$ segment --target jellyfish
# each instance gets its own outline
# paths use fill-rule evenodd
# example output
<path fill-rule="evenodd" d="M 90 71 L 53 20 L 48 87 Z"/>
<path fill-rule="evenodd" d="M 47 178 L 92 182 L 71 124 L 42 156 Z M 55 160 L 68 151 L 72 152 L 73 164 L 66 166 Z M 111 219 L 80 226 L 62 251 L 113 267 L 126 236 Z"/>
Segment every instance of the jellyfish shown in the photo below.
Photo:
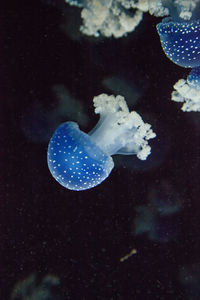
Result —
<path fill-rule="evenodd" d="M 194 68 L 200 66 L 200 53 L 199 49 L 200 43 L 200 21 L 199 16 L 200 18 L 198 7 L 199 9 L 199 0 L 192 0 L 188 1 L 182 0 L 177 0 L 173 1 L 167 0 L 166 1 L 162 1 L 168 10 L 170 16 L 163 19 L 161 23 L 157 24 L 157 31 L 160 37 L 161 44 L 164 51 L 167 57 L 176 64 L 182 67 L 189 68 Z"/>
<path fill-rule="evenodd" d="M 166 0 L 161 2 L 167 9 L 170 16 L 163 19 L 161 23 L 157 24 L 157 31 L 160 37 L 160 41 L 163 49 L 166 55 L 171 61 L 180 66 L 186 68 L 195 68 L 200 66 L 200 12 L 200 0 L 192 0 L 188 1 L 184 0 Z"/>
<path fill-rule="evenodd" d="M 193 68 L 186 80 L 185 79 L 181 79 L 177 81 L 174 85 L 174 89 L 171 95 L 171 100 L 177 102 L 181 102 L 183 103 L 182 108 L 181 106 L 182 111 L 187 112 L 193 111 L 198 112 L 200 111 L 200 68 Z"/>
<path fill-rule="evenodd" d="M 177 17 L 176 13 L 173 13 L 174 17 L 168 17 L 163 19 L 161 23 L 157 24 L 157 30 L 160 37 L 161 44 L 164 51 L 167 57 L 173 62 L 181 67 L 190 68 L 200 67 L 200 20 L 198 19 L 184 20 Z"/>
<path fill-rule="evenodd" d="M 100 36 L 109 37 L 119 38 L 134 30 L 139 24 L 142 20 L 143 16 L 143 12 L 146 12 L 148 8 L 148 0 L 141 0 L 137 1 L 133 0 L 86 0 L 88 1 L 80 0 L 64 0 L 68 3 L 82 8 L 81 13 L 81 18 L 83 19 L 83 23 L 80 28 L 81 32 L 86 35 L 98 37 Z"/>
<path fill-rule="evenodd" d="M 177 0 L 173 2 L 169 1 L 164 1 L 168 4 L 169 12 L 171 16 L 163 19 L 161 23 L 157 24 L 157 29 L 160 39 L 162 47 L 166 55 L 171 61 L 180 66 L 186 68 L 193 68 L 186 80 L 180 79 L 174 86 L 174 91 L 172 92 L 171 99 L 177 102 L 184 102 L 182 109 L 184 111 L 200 111 L 200 15 L 198 9 L 200 0 L 186 1 Z"/>
<path fill-rule="evenodd" d="M 129 112 L 125 99 L 119 95 L 117 96 L 102 94 L 93 98 L 95 113 L 100 114 L 100 118 L 95 127 L 87 134 L 79 129 L 78 124 L 70 121 L 62 124 L 57 128 L 49 142 L 47 156 L 48 167 L 52 175 L 56 181 L 66 188 L 71 190 L 78 191 L 89 189 L 98 185 L 108 177 L 114 166 L 112 155 L 118 154 L 129 155 L 135 154 L 140 160 L 146 160 L 151 151 L 151 147 L 148 144 L 148 140 L 154 138 L 156 135 L 151 128 L 151 124 L 144 123 L 139 114 L 134 111 Z"/>

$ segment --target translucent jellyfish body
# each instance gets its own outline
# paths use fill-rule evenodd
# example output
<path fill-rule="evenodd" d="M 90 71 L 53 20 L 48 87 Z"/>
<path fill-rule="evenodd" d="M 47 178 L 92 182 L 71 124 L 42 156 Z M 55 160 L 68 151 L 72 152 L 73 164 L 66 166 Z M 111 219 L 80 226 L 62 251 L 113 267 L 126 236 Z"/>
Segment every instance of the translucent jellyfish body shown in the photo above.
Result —
<path fill-rule="evenodd" d="M 177 224 L 178 214 L 181 209 L 181 202 L 178 193 L 171 182 L 165 180 L 160 182 L 159 190 L 157 186 L 152 186 L 148 194 L 148 202 L 143 205 L 136 206 L 136 210 L 137 214 L 134 219 L 134 232 L 136 236 L 146 234 L 149 239 L 157 241 L 163 243 L 168 242 L 172 240 L 176 237 L 177 231 Z"/>
<path fill-rule="evenodd" d="M 30 275 L 24 279 L 17 282 L 14 287 L 11 294 L 10 300 L 17 300 L 21 299 L 26 300 L 30 299 L 31 300 L 61 300 L 61 296 L 58 294 L 58 290 L 57 289 L 60 284 L 60 281 L 58 277 L 49 274 L 42 278 L 41 276 L 33 274 Z"/>
<path fill-rule="evenodd" d="M 149 0 L 148 3 L 149 9 L 148 7 L 149 12 L 155 16 L 161 16 L 159 17 L 170 15 L 172 16 L 174 20 L 185 20 L 196 19 L 199 12 L 199 6 L 200 0 L 153 0 Z"/>
<path fill-rule="evenodd" d="M 135 154 L 140 159 L 145 160 L 152 150 L 148 144 L 148 140 L 156 136 L 149 124 L 143 122 L 142 118 L 134 111 L 130 112 L 123 97 L 119 95 L 115 97 L 113 95 L 109 96 L 104 93 L 94 98 L 94 102 L 95 112 L 101 115 L 99 121 L 92 131 L 87 134 L 80 130 L 77 124 L 73 122 L 67 122 L 59 126 L 53 135 L 48 146 L 47 160 L 49 169 L 52 175 L 60 184 L 66 188 L 77 191 L 89 189 L 96 186 L 108 177 L 114 166 L 113 160 L 111 156 L 115 154 L 121 154 L 130 155 Z"/>

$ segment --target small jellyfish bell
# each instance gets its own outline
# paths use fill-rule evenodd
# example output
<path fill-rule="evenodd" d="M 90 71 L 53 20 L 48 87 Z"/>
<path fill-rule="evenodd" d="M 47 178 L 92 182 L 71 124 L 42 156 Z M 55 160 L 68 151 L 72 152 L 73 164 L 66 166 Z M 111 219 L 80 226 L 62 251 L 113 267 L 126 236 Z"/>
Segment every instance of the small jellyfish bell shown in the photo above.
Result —
<path fill-rule="evenodd" d="M 195 10 L 195 3 L 194 3 L 183 8 L 184 3 L 181 3 L 181 1 L 169 1 L 169 11 L 171 16 L 163 19 L 161 23 L 157 24 L 157 30 L 160 37 L 161 44 L 164 51 L 167 57 L 176 64 L 182 67 L 188 68 L 192 68 L 200 66 L 200 20 L 198 14 L 198 4 Z M 190 3 L 190 1 L 187 2 Z"/>
<path fill-rule="evenodd" d="M 100 118 L 96 126 L 87 134 L 80 130 L 77 124 L 73 122 L 67 122 L 62 124 L 57 128 L 50 141 L 48 147 L 47 159 L 49 169 L 53 177 L 63 186 L 71 190 L 79 191 L 89 189 L 95 187 L 108 177 L 114 166 L 113 160 L 111 156 L 117 154 L 131 155 L 135 154 L 140 160 L 145 160 L 152 150 L 148 144 L 148 140 L 157 136 L 152 130 L 150 124 L 144 123 L 141 117 L 134 111 L 130 112 L 123 97 L 110 95 L 102 94 L 94 98 L 95 113 L 100 114 Z"/>

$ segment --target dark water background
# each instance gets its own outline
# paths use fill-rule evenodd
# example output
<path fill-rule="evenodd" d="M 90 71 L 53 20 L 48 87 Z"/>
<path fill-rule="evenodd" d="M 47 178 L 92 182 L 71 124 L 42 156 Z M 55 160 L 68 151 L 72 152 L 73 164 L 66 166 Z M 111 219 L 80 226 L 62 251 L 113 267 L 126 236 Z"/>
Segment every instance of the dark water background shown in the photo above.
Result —
<path fill-rule="evenodd" d="M 182 113 L 179 104 L 169 101 L 173 85 L 178 79 L 187 77 L 188 70 L 178 67 L 167 59 L 162 50 L 155 26 L 161 19 L 146 15 L 135 31 L 120 39 L 108 38 L 97 39 L 81 35 L 78 30 L 80 19 L 79 9 L 66 6 L 65 10 L 58 3 L 41 1 L 8 1 L 0 11 L 0 111 L 1 117 L 0 128 L 1 132 L 0 187 L 0 296 L 2 300 L 10 299 L 11 292 L 15 283 L 35 272 L 41 278 L 47 274 L 54 274 L 61 279 L 60 289 L 61 299 L 94 299 L 181 300 L 200 299 L 200 246 L 199 239 L 200 189 L 199 185 L 200 165 L 200 113 Z M 59 123 L 71 119 L 60 115 L 58 111 L 58 101 L 52 88 L 58 85 L 64 86 L 72 97 L 76 98 L 82 106 L 88 119 L 80 128 L 88 133 L 99 119 L 94 113 L 92 100 L 95 95 L 112 92 L 102 85 L 102 81 L 109 76 L 117 76 L 139 89 L 140 97 L 136 104 L 129 103 L 129 107 L 140 113 L 144 120 L 150 123 L 157 134 L 157 138 L 151 141 L 152 153 L 146 162 L 141 163 L 134 157 L 115 157 L 116 167 L 105 181 L 95 188 L 82 192 L 69 191 L 58 184 L 50 174 L 45 160 L 49 137 Z M 150 227 L 144 234 L 136 234 L 139 206 L 146 207 L 151 223 L 146 215 L 139 223 Z M 178 207 L 175 213 L 166 213 L 167 217 L 159 216 L 158 209 L 166 210 L 165 203 Z M 134 248 L 138 253 L 121 263 L 120 259 Z M 61 30 L 61 24 L 68 24 L 67 31 Z M 56 112 L 49 117 L 51 111 Z"/>

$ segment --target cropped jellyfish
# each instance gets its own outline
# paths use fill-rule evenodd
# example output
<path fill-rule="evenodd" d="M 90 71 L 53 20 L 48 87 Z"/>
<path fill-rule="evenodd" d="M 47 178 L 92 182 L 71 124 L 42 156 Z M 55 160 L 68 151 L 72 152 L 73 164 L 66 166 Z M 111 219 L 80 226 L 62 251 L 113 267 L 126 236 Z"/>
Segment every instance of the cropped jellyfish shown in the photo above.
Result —
<path fill-rule="evenodd" d="M 108 177 L 114 166 L 113 160 L 111 156 L 117 154 L 131 155 L 135 154 L 140 160 L 145 160 L 152 150 L 148 144 L 148 140 L 153 138 L 157 135 L 152 131 L 150 124 L 144 123 L 141 117 L 134 111 L 130 112 L 123 97 L 119 95 L 117 96 L 102 94 L 94 98 L 95 113 L 100 114 L 100 119 L 94 128 L 87 134 L 80 130 L 77 123 L 73 122 L 67 122 L 62 124 L 57 128 L 50 141 L 48 147 L 47 159 L 49 169 L 53 177 L 63 186 L 71 190 L 79 191 L 89 189 L 95 187 Z"/>
<path fill-rule="evenodd" d="M 200 111 L 200 9 L 199 11 L 200 0 L 182 1 L 184 0 L 177 0 L 175 1 L 165 1 L 167 7 L 171 16 L 163 19 L 163 21 L 157 25 L 157 29 L 160 39 L 162 47 L 166 55 L 171 61 L 180 66 L 186 68 L 192 68 L 192 70 L 187 78 L 187 80 L 181 79 L 174 85 L 174 90 L 171 97 L 172 100 L 178 102 L 183 102 L 182 111 Z"/>
<path fill-rule="evenodd" d="M 161 44 L 166 56 L 176 64 L 182 67 L 188 68 L 192 68 L 200 66 L 200 19 L 195 20 L 191 19 L 192 20 L 184 20 L 180 18 L 177 19 L 177 16 L 175 12 L 175 19 L 171 17 L 164 18 L 161 23 L 157 24 L 157 30 L 160 37 Z"/>
<path fill-rule="evenodd" d="M 81 16 L 83 20 L 83 23 L 80 29 L 82 33 L 86 35 L 98 37 L 101 35 L 107 37 L 113 36 L 113 37 L 117 38 L 121 37 L 134 30 L 138 25 L 141 21 L 143 17 L 143 12 L 148 11 L 148 0 L 141 0 L 137 1 L 133 0 L 85 0 L 64 0 L 68 3 L 75 6 L 82 7 Z"/>
<path fill-rule="evenodd" d="M 171 95 L 171 99 L 176 102 L 182 102 L 183 104 L 181 108 L 184 112 L 188 112 L 192 111 L 199 112 L 200 110 L 200 68 L 194 68 L 189 75 L 185 81 L 185 79 L 181 79 L 176 82 L 174 86 L 174 90 Z"/>

